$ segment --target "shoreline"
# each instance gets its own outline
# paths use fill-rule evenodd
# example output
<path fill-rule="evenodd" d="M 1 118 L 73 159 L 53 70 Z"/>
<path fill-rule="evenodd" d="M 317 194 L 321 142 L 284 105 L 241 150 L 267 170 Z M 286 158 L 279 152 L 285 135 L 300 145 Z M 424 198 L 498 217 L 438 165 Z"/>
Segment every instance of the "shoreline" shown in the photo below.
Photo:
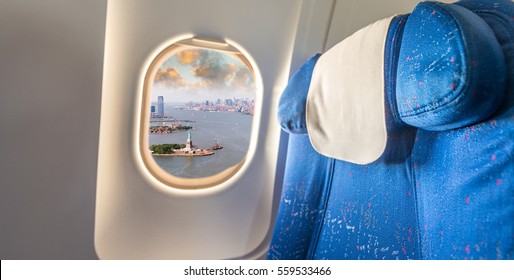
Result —
<path fill-rule="evenodd" d="M 192 157 L 203 156 L 207 156 L 215 154 L 213 151 L 207 150 L 201 150 L 200 152 L 194 153 L 176 152 L 172 154 L 151 154 L 152 156 L 165 157 Z"/>

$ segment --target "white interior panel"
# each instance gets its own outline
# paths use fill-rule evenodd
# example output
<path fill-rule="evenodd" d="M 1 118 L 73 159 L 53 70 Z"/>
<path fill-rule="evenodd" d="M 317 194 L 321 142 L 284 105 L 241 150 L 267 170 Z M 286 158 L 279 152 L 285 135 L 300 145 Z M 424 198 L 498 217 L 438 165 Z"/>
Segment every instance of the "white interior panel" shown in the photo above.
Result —
<path fill-rule="evenodd" d="M 276 108 L 279 95 L 287 82 L 297 28 L 303 5 L 302 1 L 228 1 L 110 0 L 108 5 L 98 167 L 95 247 L 100 258 L 157 259 L 223 259 L 262 256 L 266 251 L 268 238 L 274 224 L 272 207 L 280 130 L 276 121 Z M 247 51 L 254 60 L 262 75 L 263 93 L 258 93 L 256 113 L 250 146 L 254 145 L 255 151 L 250 153 L 242 169 L 232 178 L 218 186 L 200 190 L 181 190 L 167 186 L 156 180 L 147 172 L 140 159 L 137 144 L 142 80 L 150 60 L 177 37 L 191 35 L 205 38 L 228 39 Z"/>
<path fill-rule="evenodd" d="M 54 0 L 36 1 L 0 0 L 0 255 L 0 259 L 96 259 L 93 243 L 98 140 L 106 7 L 106 0 Z"/>
<path fill-rule="evenodd" d="M 332 20 L 326 43 L 326 51 L 330 48 L 358 30 L 378 20 L 398 14 L 403 14 L 410 13 L 417 4 L 422 1 L 416 0 L 336 0 L 336 3 Z M 452 3 L 456 1 L 448 0 L 441 0 L 440 2 Z"/>

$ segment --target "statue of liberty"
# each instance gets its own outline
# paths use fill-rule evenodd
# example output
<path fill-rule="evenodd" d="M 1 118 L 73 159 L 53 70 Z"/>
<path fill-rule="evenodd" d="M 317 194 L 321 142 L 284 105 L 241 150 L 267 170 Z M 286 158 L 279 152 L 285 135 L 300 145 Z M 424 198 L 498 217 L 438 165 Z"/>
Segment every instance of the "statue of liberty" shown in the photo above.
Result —
<path fill-rule="evenodd" d="M 188 130 L 188 137 L 186 141 L 186 144 L 185 151 L 189 151 L 193 150 L 193 147 L 191 135 L 191 130 Z"/>

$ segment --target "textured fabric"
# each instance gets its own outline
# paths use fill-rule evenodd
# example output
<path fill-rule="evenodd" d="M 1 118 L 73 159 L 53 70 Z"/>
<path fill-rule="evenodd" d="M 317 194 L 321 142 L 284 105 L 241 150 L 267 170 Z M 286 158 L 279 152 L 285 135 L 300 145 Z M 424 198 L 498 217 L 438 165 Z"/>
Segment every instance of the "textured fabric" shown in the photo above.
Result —
<path fill-rule="evenodd" d="M 308 92 L 310 85 L 312 73 L 315 65 L 321 54 L 316 54 L 307 60 L 301 67 L 292 77 L 283 92 L 280 98 L 278 108 L 278 120 L 283 130 L 290 133 L 301 134 L 307 134 L 306 119 L 306 104 Z"/>
<path fill-rule="evenodd" d="M 394 85 L 386 89 L 393 103 L 386 100 L 388 143 L 382 156 L 373 164 L 359 165 L 326 157 L 314 151 L 306 135 L 290 135 L 284 185 L 273 238 L 268 257 L 271 259 L 419 259 L 418 234 L 414 203 L 414 186 L 412 180 L 409 156 L 414 141 L 415 129 L 397 121 L 397 115 L 391 113 L 395 105 Z M 391 23 L 386 42 L 385 78 L 387 84 L 393 84 L 396 73 L 394 66 L 389 66 L 396 61 L 405 17 L 397 17 Z"/>
<path fill-rule="evenodd" d="M 286 163 L 286 172 L 282 192 L 280 205 L 278 213 L 272 242 L 268 254 L 268 259 L 313 259 L 312 249 L 318 241 L 318 233 L 323 221 L 326 205 L 326 201 L 329 195 L 334 164 L 335 160 L 322 156 L 313 149 L 307 135 L 290 134 L 288 146 L 292 152 L 288 152 Z"/>
<path fill-rule="evenodd" d="M 315 65 L 307 99 L 306 116 L 308 135 L 315 150 L 321 154 L 336 159 L 359 164 L 366 164 L 374 161 L 380 157 L 386 146 L 387 134 L 385 121 L 384 84 L 384 55 L 385 41 L 392 18 L 386 18 L 369 25 L 355 33 L 333 47 L 321 56 Z"/>
<path fill-rule="evenodd" d="M 402 42 L 398 72 L 397 95 L 399 112 L 403 120 L 408 124 L 428 130 L 447 130 L 475 123 L 491 115 L 498 107 L 503 98 L 505 85 L 505 59 L 500 46 L 491 28 L 478 16 L 466 9 L 456 5 L 428 2 L 417 5 L 405 26 L 404 37 L 411 38 Z"/>
<path fill-rule="evenodd" d="M 306 135 L 291 135 L 289 145 L 282 197 L 268 258 L 273 259 L 514 259 L 514 3 L 505 0 L 491 1 L 468 0 L 451 5 L 427 3 L 420 4 L 412 15 L 397 17 L 391 22 L 385 46 L 384 63 L 386 124 L 388 135 L 387 146 L 381 157 L 371 164 L 359 165 L 326 157 L 314 151 Z M 461 77 L 462 72 L 450 71 L 451 76 L 467 85 L 454 93 L 460 96 L 457 103 L 471 107 L 462 112 L 450 102 L 445 105 L 446 114 L 423 114 L 429 120 L 418 128 L 405 123 L 402 111 L 403 94 L 419 95 L 428 93 L 415 87 L 406 92 L 408 78 L 399 78 L 404 73 L 396 70 L 405 68 L 404 43 L 414 41 L 419 32 L 407 31 L 407 25 L 432 21 L 425 16 L 437 17 L 444 28 L 464 27 L 474 29 L 479 21 L 482 29 L 487 23 L 488 33 L 476 32 L 474 40 L 459 38 L 470 47 L 483 45 L 487 51 L 491 51 L 491 44 L 502 50 L 504 71 L 497 71 L 502 62 L 476 65 L 477 69 L 470 70 L 491 77 L 490 73 L 500 76 L 490 78 L 496 81 L 503 81 L 504 86 L 487 92 L 479 105 L 467 99 L 466 86 L 482 88 L 492 87 L 480 74 L 472 82 Z M 433 46 L 427 43 L 416 54 L 426 58 L 432 56 L 438 44 L 447 43 L 436 28 L 418 26 L 426 38 L 438 38 Z M 449 75 L 429 78 L 435 86 L 447 83 Z M 501 56 L 466 50 L 466 55 L 475 52 L 482 56 Z M 459 63 L 471 65 L 473 60 L 461 58 Z M 500 100 L 498 105 L 483 104 L 494 100 Z M 470 36 L 465 32 L 456 32 L 455 36 Z M 434 99 L 426 98 L 424 104 L 433 104 Z M 484 35 L 491 42 L 479 42 Z"/>
<path fill-rule="evenodd" d="M 485 20 L 492 29 L 504 52 L 507 66 L 507 86 L 505 91 L 492 92 L 498 97 L 503 96 L 503 100 L 498 110 L 490 117 L 477 124 L 449 131 L 434 132 L 418 129 L 411 159 L 415 165 L 414 175 L 418 184 L 417 191 L 422 247 L 422 257 L 426 259 L 514 259 L 514 85 L 512 81 L 514 77 L 514 25 L 512 19 L 513 3 L 509 1 L 471 1 L 466 1 L 460 4 L 470 9 Z M 510 11 L 508 16 L 500 11 Z M 499 71 L 493 75 L 502 75 Z M 491 66 L 490 72 L 496 68 Z"/>

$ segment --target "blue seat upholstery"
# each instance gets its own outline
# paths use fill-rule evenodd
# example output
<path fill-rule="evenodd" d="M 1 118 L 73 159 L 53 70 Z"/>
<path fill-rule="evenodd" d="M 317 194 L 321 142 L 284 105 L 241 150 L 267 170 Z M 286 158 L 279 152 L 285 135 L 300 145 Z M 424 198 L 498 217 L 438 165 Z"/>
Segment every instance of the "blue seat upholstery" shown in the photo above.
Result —
<path fill-rule="evenodd" d="M 514 4 L 508 0 L 487 1 L 467 0 L 452 4 L 429 2 L 420 3 L 410 15 L 396 16 L 390 25 L 385 44 L 384 64 L 387 140 L 386 148 L 380 159 L 368 164 L 360 165 L 325 157 L 314 150 L 309 139 L 305 118 L 305 106 L 312 72 L 320 55 L 315 55 L 305 63 L 291 79 L 280 101 L 279 120 L 284 130 L 290 133 L 284 185 L 268 259 L 514 259 Z"/>

